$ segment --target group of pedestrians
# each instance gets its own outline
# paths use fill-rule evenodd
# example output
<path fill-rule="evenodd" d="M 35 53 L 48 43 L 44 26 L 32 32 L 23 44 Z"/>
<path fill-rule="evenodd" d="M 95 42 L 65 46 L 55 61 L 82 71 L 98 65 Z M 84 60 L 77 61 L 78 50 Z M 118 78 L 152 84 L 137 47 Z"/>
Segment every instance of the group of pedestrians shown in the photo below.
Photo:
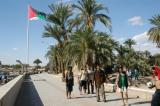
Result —
<path fill-rule="evenodd" d="M 104 102 L 106 102 L 105 89 L 104 84 L 106 81 L 107 76 L 106 75 L 104 71 L 98 66 L 95 67 L 94 70 L 90 67 L 88 66 L 83 67 L 85 68 L 81 68 L 81 70 L 79 74 L 78 75 L 78 80 L 80 95 L 86 94 L 90 94 L 90 93 L 94 94 L 95 93 L 94 91 L 96 90 L 96 94 L 97 102 L 99 102 L 101 101 L 100 98 L 102 98 L 103 103 Z M 124 105 L 128 103 L 128 95 L 127 91 L 128 87 L 128 78 L 127 74 L 126 69 L 121 67 L 122 68 L 119 68 L 116 80 L 116 87 L 117 91 L 121 93 L 123 102 Z M 66 73 L 66 93 L 67 99 L 71 99 L 71 93 L 73 89 L 74 83 L 74 75 L 72 71 L 72 67 L 70 66 L 69 65 L 68 70 Z M 124 95 L 125 97 L 127 99 L 124 99 Z M 101 94 L 101 97 L 100 96 Z"/>
<path fill-rule="evenodd" d="M 128 76 L 131 81 L 134 80 L 139 80 L 139 72 L 138 68 L 134 68 L 136 69 L 129 69 L 127 72 Z"/>
<path fill-rule="evenodd" d="M 95 71 L 91 70 L 91 68 L 87 66 L 86 65 L 84 69 L 82 68 L 80 73 L 78 75 L 78 81 L 79 87 L 80 95 L 84 94 L 88 94 L 87 93 L 89 94 L 92 93 L 93 95 L 94 91 L 94 72 Z"/>

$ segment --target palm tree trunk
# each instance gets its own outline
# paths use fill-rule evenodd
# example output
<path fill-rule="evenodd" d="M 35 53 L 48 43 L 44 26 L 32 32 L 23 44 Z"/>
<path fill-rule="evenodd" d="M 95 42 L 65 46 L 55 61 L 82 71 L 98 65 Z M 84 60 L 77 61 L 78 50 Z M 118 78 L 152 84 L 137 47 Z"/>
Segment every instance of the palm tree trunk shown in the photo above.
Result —
<path fill-rule="evenodd" d="M 65 76 L 65 67 L 63 62 L 62 64 L 62 77 L 64 80 Z"/>

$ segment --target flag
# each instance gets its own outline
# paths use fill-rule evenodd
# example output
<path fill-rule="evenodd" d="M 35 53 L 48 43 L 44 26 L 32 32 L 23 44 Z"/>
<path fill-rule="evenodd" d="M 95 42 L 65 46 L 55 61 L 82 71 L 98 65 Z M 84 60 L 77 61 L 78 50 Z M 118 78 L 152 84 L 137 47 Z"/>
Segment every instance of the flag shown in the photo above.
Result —
<path fill-rule="evenodd" d="M 40 19 L 45 20 L 46 18 L 46 14 L 42 12 L 40 12 L 36 10 L 30 6 L 28 8 L 28 19 L 31 20 L 36 20 Z"/>

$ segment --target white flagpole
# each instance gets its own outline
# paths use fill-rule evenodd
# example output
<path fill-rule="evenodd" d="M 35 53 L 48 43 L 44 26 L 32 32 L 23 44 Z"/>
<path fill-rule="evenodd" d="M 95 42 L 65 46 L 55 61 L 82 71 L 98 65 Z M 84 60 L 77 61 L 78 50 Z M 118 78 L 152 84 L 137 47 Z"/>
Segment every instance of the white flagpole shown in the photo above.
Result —
<path fill-rule="evenodd" d="M 28 11 L 27 24 L 27 65 L 29 65 L 29 22 L 30 24 L 29 19 L 29 4 L 28 6 L 28 10 L 26 11 Z"/>

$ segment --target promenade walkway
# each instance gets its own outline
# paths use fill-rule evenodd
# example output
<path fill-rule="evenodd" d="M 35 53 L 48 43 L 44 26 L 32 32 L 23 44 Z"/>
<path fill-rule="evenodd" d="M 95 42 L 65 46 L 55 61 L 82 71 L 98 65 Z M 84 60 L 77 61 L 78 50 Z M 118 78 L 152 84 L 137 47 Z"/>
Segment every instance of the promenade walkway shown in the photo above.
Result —
<path fill-rule="evenodd" d="M 106 93 L 107 102 L 106 103 L 102 102 L 96 102 L 96 99 L 95 94 L 83 95 L 79 95 L 78 86 L 79 85 L 75 84 L 74 89 L 73 96 L 72 94 L 72 99 L 66 99 L 65 92 L 65 83 L 62 83 L 60 78 L 54 75 L 52 75 L 45 73 L 41 73 L 43 74 L 32 75 L 25 80 L 23 84 L 15 105 L 16 106 L 122 106 L 122 101 L 120 95 L 119 95 L 115 93 Z M 138 98 L 129 96 L 129 106 L 150 106 L 150 102 L 149 100 L 145 100 Z"/>

